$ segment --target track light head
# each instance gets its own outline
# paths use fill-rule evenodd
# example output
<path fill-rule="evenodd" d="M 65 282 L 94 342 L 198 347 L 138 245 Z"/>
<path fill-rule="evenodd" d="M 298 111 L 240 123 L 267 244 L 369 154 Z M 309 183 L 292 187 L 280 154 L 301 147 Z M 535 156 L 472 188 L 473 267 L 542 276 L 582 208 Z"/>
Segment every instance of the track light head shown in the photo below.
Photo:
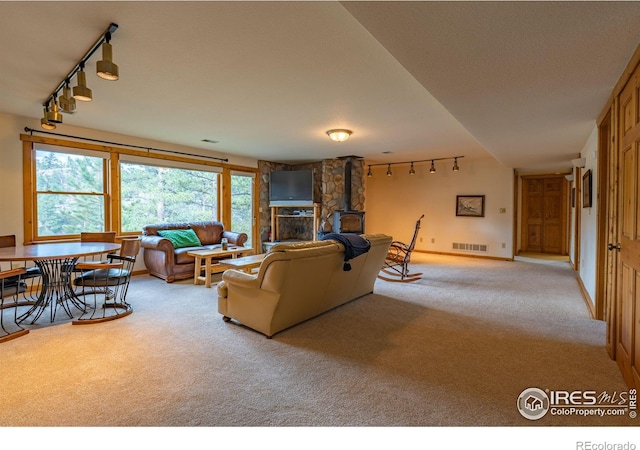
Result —
<path fill-rule="evenodd" d="M 389 163 L 388 168 L 386 174 L 388 176 L 392 176 L 391 166 Z"/>
<path fill-rule="evenodd" d="M 55 99 L 55 95 L 51 100 L 47 109 L 46 117 L 48 122 L 55 123 L 63 123 L 63 117 L 58 107 L 56 97 Z"/>
<path fill-rule="evenodd" d="M 114 81 L 119 79 L 119 69 L 117 65 L 112 62 L 112 47 L 110 43 L 110 34 L 108 31 L 105 36 L 105 41 L 102 45 L 102 60 L 97 62 L 96 70 L 99 77 L 110 81 Z"/>
<path fill-rule="evenodd" d="M 61 112 L 68 114 L 74 114 L 76 111 L 76 100 L 72 97 L 71 93 L 71 89 L 69 87 L 68 82 L 63 88 L 63 94 L 59 99 L 59 103 Z"/>
<path fill-rule="evenodd" d="M 435 165 L 434 164 L 434 160 L 431 161 L 430 173 L 436 173 Z"/>
<path fill-rule="evenodd" d="M 50 122 L 47 117 L 48 113 L 48 108 L 44 106 L 43 111 L 43 118 L 41 118 L 41 127 L 46 130 L 54 130 L 57 128 L 56 127 L 55 123 Z"/>
<path fill-rule="evenodd" d="M 459 171 L 459 167 L 457 162 L 457 158 L 454 158 L 454 164 L 452 170 L 455 172 Z"/>
<path fill-rule="evenodd" d="M 409 172 L 410 175 L 414 175 L 415 173 L 414 164 L 412 161 L 411 164 Z"/>
<path fill-rule="evenodd" d="M 77 73 L 77 85 L 73 89 L 73 96 L 76 100 L 90 102 L 88 101 L 92 101 L 92 91 L 87 87 L 86 82 L 86 74 L 84 71 L 84 64 L 80 64 L 80 69 Z"/>
<path fill-rule="evenodd" d="M 371 170 L 371 166 L 369 164 L 368 169 L 367 177 L 372 177 L 372 175 L 373 175 Z"/>

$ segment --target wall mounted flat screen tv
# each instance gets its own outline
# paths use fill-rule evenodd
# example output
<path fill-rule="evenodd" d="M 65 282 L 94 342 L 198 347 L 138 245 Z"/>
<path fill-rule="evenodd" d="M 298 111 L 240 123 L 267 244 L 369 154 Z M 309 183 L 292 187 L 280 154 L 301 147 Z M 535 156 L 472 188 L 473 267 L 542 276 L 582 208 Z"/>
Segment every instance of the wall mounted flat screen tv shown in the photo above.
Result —
<path fill-rule="evenodd" d="M 270 188 L 269 192 L 270 198 L 270 206 L 313 206 L 314 194 L 314 187 L 313 170 L 300 170 L 298 171 L 275 171 L 270 173 Z"/>

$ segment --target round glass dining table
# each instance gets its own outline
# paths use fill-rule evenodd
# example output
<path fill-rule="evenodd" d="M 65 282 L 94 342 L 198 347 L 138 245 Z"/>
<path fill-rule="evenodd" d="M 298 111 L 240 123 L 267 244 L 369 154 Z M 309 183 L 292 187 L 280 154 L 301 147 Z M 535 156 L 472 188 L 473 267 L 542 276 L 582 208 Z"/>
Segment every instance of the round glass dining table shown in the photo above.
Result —
<path fill-rule="evenodd" d="M 40 292 L 35 302 L 29 310 L 19 316 L 17 320 L 19 324 L 28 318 L 32 318 L 31 324 L 35 323 L 47 308 L 50 307 L 50 321 L 54 322 L 57 308 L 61 306 L 69 318 L 73 317 L 71 308 L 72 306 L 83 312 L 86 311 L 87 305 L 75 294 L 73 286 L 73 269 L 79 258 L 109 253 L 116 251 L 120 248 L 120 244 L 96 242 L 70 242 L 68 243 L 47 243 L 12 247 L 0 248 L 0 261 L 20 262 L 33 261 L 40 270 L 42 279 Z"/>

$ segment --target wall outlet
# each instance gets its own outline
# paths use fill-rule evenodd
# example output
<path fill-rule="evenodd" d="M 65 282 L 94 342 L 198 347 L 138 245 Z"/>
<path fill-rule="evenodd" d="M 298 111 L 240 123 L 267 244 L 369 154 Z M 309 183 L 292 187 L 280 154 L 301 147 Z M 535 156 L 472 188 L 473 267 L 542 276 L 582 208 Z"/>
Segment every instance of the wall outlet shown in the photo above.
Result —
<path fill-rule="evenodd" d="M 500 208 L 499 211 L 499 213 L 506 213 L 506 208 Z"/>
<path fill-rule="evenodd" d="M 504 243 L 501 244 L 502 248 L 506 248 L 506 243 L 502 242 Z"/>

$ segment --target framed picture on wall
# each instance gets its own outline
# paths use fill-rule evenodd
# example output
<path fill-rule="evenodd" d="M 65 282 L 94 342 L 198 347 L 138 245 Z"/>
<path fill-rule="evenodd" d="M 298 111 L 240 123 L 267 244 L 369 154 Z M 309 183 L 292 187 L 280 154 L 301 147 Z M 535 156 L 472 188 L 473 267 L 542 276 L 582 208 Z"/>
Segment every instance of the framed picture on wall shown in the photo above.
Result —
<path fill-rule="evenodd" d="M 456 198 L 456 216 L 484 217 L 485 201 L 485 195 L 458 195 Z"/>
<path fill-rule="evenodd" d="M 592 175 L 591 170 L 587 170 L 583 176 L 582 183 L 582 200 L 583 202 L 582 207 L 584 208 L 588 208 L 592 206 Z"/>

